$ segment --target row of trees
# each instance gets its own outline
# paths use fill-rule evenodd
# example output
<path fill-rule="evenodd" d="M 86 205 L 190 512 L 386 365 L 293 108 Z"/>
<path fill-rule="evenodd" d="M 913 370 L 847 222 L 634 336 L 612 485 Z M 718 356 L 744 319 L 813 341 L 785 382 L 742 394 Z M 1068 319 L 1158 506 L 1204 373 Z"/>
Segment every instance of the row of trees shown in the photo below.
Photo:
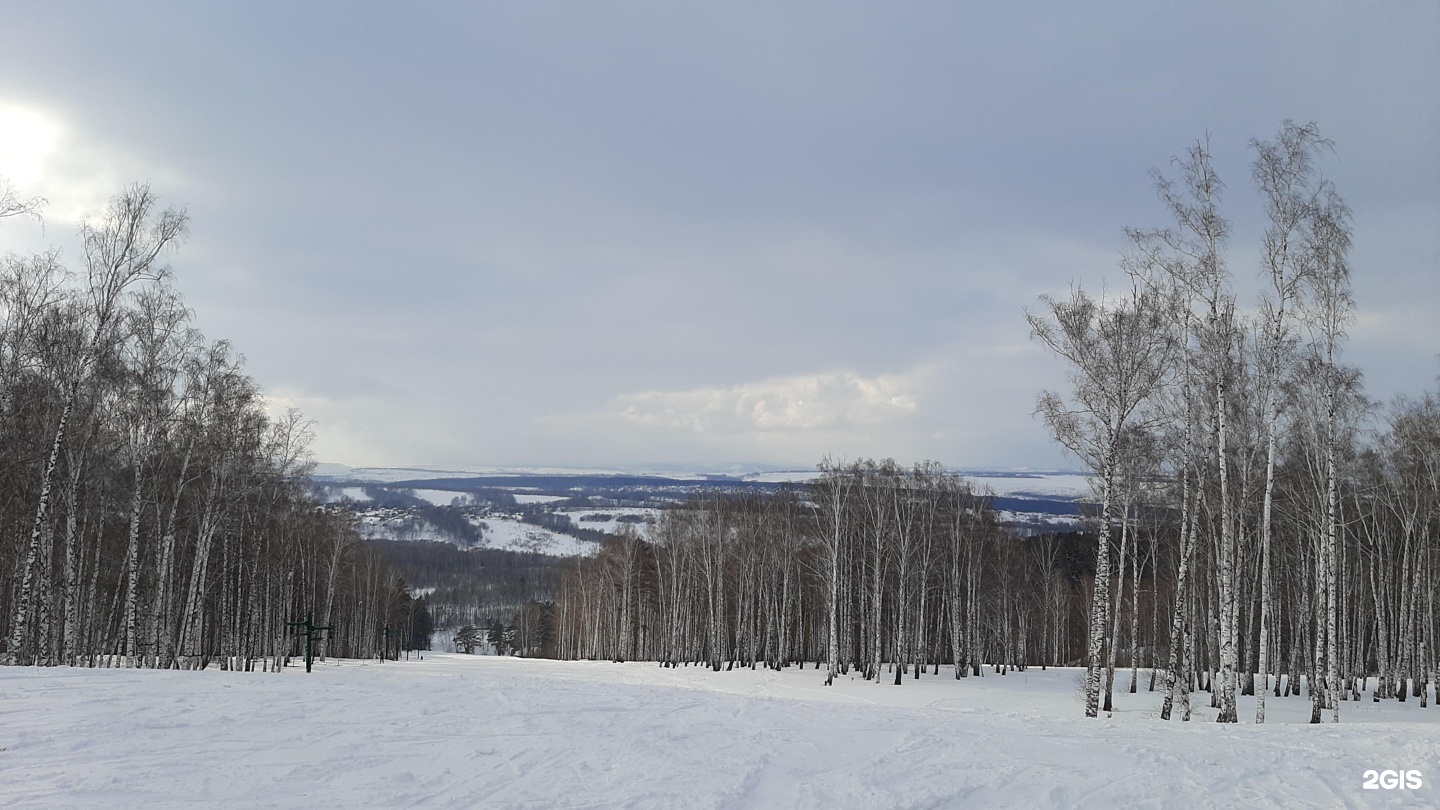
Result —
<path fill-rule="evenodd" d="M 480 627 L 470 624 L 461 627 L 452 638 L 455 651 L 473 655 L 477 648 L 488 645 L 495 655 L 516 654 L 530 656 L 554 656 L 553 611 L 554 605 L 550 602 L 528 602 L 515 612 L 512 622 L 508 624 L 498 619 L 491 620 L 487 625 Z"/>
<path fill-rule="evenodd" d="M 307 493 L 307 426 L 295 411 L 272 420 L 254 381 L 243 372 L 241 359 L 225 341 L 206 342 L 172 284 L 162 258 L 186 236 L 186 213 L 161 207 L 147 186 L 135 186 L 113 199 L 105 213 L 81 226 L 82 271 L 66 269 L 57 252 L 5 256 L 0 262 L 0 491 L 0 657 L 10 664 L 202 667 L 213 660 L 230 669 L 277 665 L 296 647 L 286 623 L 310 615 L 334 629 L 322 646 L 331 655 L 370 656 L 386 642 L 383 630 L 414 610 L 383 559 L 361 542 L 348 520 L 320 511 Z M 0 182 L 0 214 L 37 214 L 43 201 L 21 199 Z"/>
<path fill-rule="evenodd" d="M 1111 564 L 1131 508 L 1162 508 L 1170 514 L 1179 540 L 1174 560 L 1167 688 L 1162 714 L 1167 720 L 1177 702 L 1188 719 L 1191 684 L 1211 681 L 1220 722 L 1238 722 L 1237 694 L 1255 694 L 1256 722 L 1264 722 L 1267 691 L 1277 696 L 1308 680 L 1315 723 L 1327 712 L 1338 721 L 1341 701 L 1359 697 L 1370 675 L 1379 676 L 1372 699 L 1424 695 L 1433 674 L 1436 466 L 1440 445 L 1434 399 L 1395 403 L 1388 428 L 1367 438 L 1365 427 L 1374 407 L 1362 393 L 1359 370 L 1342 363 L 1346 331 L 1354 316 L 1348 257 L 1351 240 L 1349 209 L 1317 165 L 1330 146 L 1313 125 L 1287 122 L 1273 140 L 1252 142 L 1252 175 L 1267 215 L 1259 269 L 1261 295 L 1252 308 L 1242 307 L 1228 260 L 1229 223 L 1221 213 L 1222 184 L 1206 142 L 1176 160 L 1177 178 L 1155 173 L 1157 192 L 1174 220 L 1170 228 L 1130 231 L 1134 249 L 1125 262 L 1131 289 L 1097 300 L 1079 290 L 1028 315 L 1034 335 L 1069 365 L 1069 392 L 1042 394 L 1039 408 L 1056 440 L 1091 467 L 1098 488 L 1097 576 L 1091 599 L 1085 713 L 1096 716 L 1106 650 L 1116 645 Z"/>
<path fill-rule="evenodd" d="M 626 532 L 568 572 L 555 605 L 538 614 L 553 621 L 555 645 L 522 651 L 571 658 L 637 659 L 724 667 L 826 662 L 826 682 L 855 668 L 863 677 L 896 683 L 950 665 L 956 678 L 981 673 L 982 661 L 996 671 L 1089 662 L 1095 593 L 1101 593 L 1100 654 L 1094 666 L 1108 712 L 1115 688 L 1142 689 L 1156 690 L 1159 674 L 1188 717 L 1189 691 L 1204 687 L 1219 708 L 1222 688 L 1219 637 L 1187 623 L 1212 611 L 1219 572 L 1212 556 L 1196 552 L 1207 516 L 1182 479 L 1116 477 L 1135 488 L 1118 488 L 1111 531 L 1014 537 L 1000 528 L 984 497 L 931 463 L 904 470 L 890 461 L 826 466 L 806 497 L 711 492 L 664 513 L 647 539 Z M 1417 566 L 1406 565 L 1420 550 L 1440 464 L 1440 401 L 1433 396 L 1397 407 L 1390 427 L 1359 453 L 1341 510 L 1354 512 L 1342 543 L 1353 571 L 1369 582 L 1352 584 L 1340 624 L 1358 639 L 1347 651 L 1354 676 L 1341 700 L 1356 697 L 1371 675 L 1372 697 L 1405 700 L 1404 682 L 1422 699 L 1433 659 L 1433 571 L 1427 557 Z M 1317 621 L 1302 589 L 1282 631 L 1273 634 L 1274 695 L 1299 695 L 1305 679 L 1323 696 L 1324 678 L 1314 677 L 1302 617 Z M 1276 549 L 1304 556 L 1303 478 L 1285 464 L 1278 479 Z M 1260 583 L 1246 576 L 1239 587 L 1255 621 Z M 1241 640 L 1246 662 L 1258 660 L 1253 623 Z M 1099 578 L 1102 547 L 1109 558 L 1105 580 Z M 1276 581 L 1304 586 L 1303 573 Z M 1170 500 L 1177 494 L 1191 499 L 1188 510 Z M 1266 688 L 1247 676 L 1248 694 Z"/>
<path fill-rule="evenodd" d="M 952 665 L 958 678 L 987 662 L 1001 669 L 1048 663 L 1084 663 L 1086 715 L 1110 710 L 1118 665 L 1131 668 L 1129 690 L 1138 690 L 1140 666 L 1164 675 L 1163 718 L 1191 716 L 1190 692 L 1205 688 L 1221 722 L 1239 721 L 1237 695 L 1254 695 L 1257 723 L 1265 720 L 1266 698 L 1309 693 L 1315 723 L 1368 690 L 1371 700 L 1417 698 L 1426 706 L 1435 676 L 1435 562 L 1440 513 L 1440 399 L 1398 400 L 1382 420 L 1362 392 L 1360 371 L 1342 363 L 1346 329 L 1352 319 L 1349 210 L 1318 164 L 1330 147 L 1313 124 L 1286 123 L 1272 141 L 1253 141 L 1252 175 L 1267 217 L 1259 270 L 1261 294 L 1252 308 L 1242 307 L 1227 257 L 1231 225 L 1221 214 L 1222 185 L 1205 142 L 1177 160 L 1178 178 L 1155 173 L 1156 187 L 1174 222 L 1169 228 L 1129 231 L 1135 249 L 1125 259 L 1129 290 L 1096 298 L 1079 289 L 1027 316 L 1035 336 L 1069 365 L 1069 390 L 1041 394 L 1038 410 L 1056 439 L 1094 472 L 1093 527 L 1082 550 L 1072 537 L 1013 538 L 1000 531 L 983 498 L 933 464 L 903 470 L 892 463 L 822 464 L 820 480 L 806 494 L 764 498 L 713 493 L 667 513 L 646 539 L 624 534 L 568 575 L 554 609 L 560 656 L 704 663 L 710 667 L 826 661 L 829 679 L 854 667 L 873 680 Z"/>
<path fill-rule="evenodd" d="M 367 543 L 382 553 L 392 570 L 420 592 L 424 592 L 427 610 L 437 628 L 452 629 L 470 625 L 487 627 L 499 619 L 511 620 L 530 603 L 552 601 L 559 589 L 564 559 L 543 554 L 484 548 L 463 549 L 451 544 L 429 541 L 408 542 L 373 539 Z"/>
<path fill-rule="evenodd" d="M 1021 540 L 1002 531 L 988 502 L 965 481 L 930 462 L 906 469 L 890 461 L 822 464 L 820 479 L 804 495 L 710 492 L 664 513 L 645 539 L 626 531 L 568 573 L 554 608 L 557 653 L 563 657 L 658 660 L 668 665 L 695 663 L 713 668 L 827 662 L 827 683 L 853 669 L 873 680 L 887 673 L 895 682 L 952 664 L 955 678 L 978 674 L 984 661 L 1003 671 L 1076 660 L 1081 649 L 1076 595 L 1094 567 L 1077 535 L 1044 535 Z"/>

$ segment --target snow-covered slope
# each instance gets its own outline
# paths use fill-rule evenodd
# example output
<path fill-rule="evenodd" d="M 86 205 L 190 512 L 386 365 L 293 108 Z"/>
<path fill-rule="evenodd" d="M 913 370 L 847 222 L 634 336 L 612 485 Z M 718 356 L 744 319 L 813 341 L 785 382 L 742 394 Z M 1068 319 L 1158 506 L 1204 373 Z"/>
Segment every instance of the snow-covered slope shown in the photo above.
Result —
<path fill-rule="evenodd" d="M 948 671 L 897 687 L 846 678 L 826 689 L 816 669 L 713 671 L 635 663 L 561 662 L 429 654 L 424 662 L 333 662 L 275 673 L 0 668 L 0 803 L 8 807 L 490 807 L 581 808 L 1338 807 L 1389 803 L 1433 808 L 1440 801 L 1440 709 L 1408 704 L 1345 703 L 1341 725 L 1305 726 L 1305 698 L 1270 700 L 1270 725 L 1217 725 L 1206 708 L 1188 725 L 1155 719 L 1156 694 L 1118 694 L 1114 718 L 1083 719 L 1075 669 L 954 680 Z M 1418 769 L 1425 786 L 1410 790 L 1363 790 L 1364 771 Z"/>
<path fill-rule="evenodd" d="M 465 519 L 479 531 L 479 540 L 473 547 L 540 553 L 555 556 L 591 555 L 598 551 L 598 545 L 571 535 L 522 522 L 512 517 L 502 516 L 477 517 L 468 514 Z M 428 541 L 458 544 L 467 548 L 463 539 L 443 530 L 424 518 L 401 510 L 375 510 L 358 515 L 358 527 L 364 537 L 402 542 Z"/>
<path fill-rule="evenodd" d="M 609 534 L 617 534 L 623 526 L 630 526 L 643 537 L 648 535 L 649 529 L 660 516 L 662 510 L 645 507 L 617 507 L 611 508 L 562 509 L 558 512 L 569 518 L 574 527 L 596 530 Z"/>
<path fill-rule="evenodd" d="M 574 536 L 557 532 L 513 519 L 502 517 L 487 517 L 475 521 L 483 530 L 481 546 L 514 551 L 535 552 L 555 556 L 571 556 L 596 554 L 599 548 L 596 543 L 580 540 Z"/>

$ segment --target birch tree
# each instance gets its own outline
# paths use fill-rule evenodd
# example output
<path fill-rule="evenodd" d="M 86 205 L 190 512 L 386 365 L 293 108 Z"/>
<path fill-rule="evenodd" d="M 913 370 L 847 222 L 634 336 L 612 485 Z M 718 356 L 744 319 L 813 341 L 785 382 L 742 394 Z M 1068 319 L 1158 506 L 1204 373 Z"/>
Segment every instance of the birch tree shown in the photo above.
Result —
<path fill-rule="evenodd" d="M 113 331 L 121 312 L 122 296 L 136 283 L 145 279 L 158 280 L 168 271 L 157 263 L 162 253 L 184 235 L 188 223 L 183 211 L 172 208 L 156 213 L 157 200 L 147 186 L 136 185 L 112 199 L 105 213 L 97 220 L 82 224 L 81 233 L 88 279 L 84 345 L 67 375 L 64 397 L 49 452 L 40 480 L 40 491 L 25 556 L 9 642 L 11 663 L 19 663 L 32 633 L 35 604 L 46 595 L 35 592 L 41 542 L 50 514 L 52 490 L 57 463 L 82 386 L 107 342 L 114 339 Z"/>
<path fill-rule="evenodd" d="M 1263 500 L 1261 522 L 1259 653 L 1258 671 L 1264 685 L 1256 693 L 1256 724 L 1265 722 L 1265 695 L 1268 690 L 1271 605 L 1271 557 L 1275 472 L 1281 404 L 1280 387 L 1286 359 L 1294 342 L 1292 312 L 1317 259 L 1310 251 L 1319 244 L 1306 238 L 1307 224 L 1329 191 L 1328 183 L 1318 178 L 1314 161 L 1319 151 L 1330 144 L 1320 137 L 1314 122 L 1299 126 L 1287 120 L 1274 141 L 1253 141 L 1252 174 L 1265 202 L 1268 224 L 1263 243 L 1262 273 L 1268 283 L 1261 309 L 1264 337 L 1265 362 L 1261 370 L 1265 379 L 1266 407 L 1264 429 L 1266 447 Z"/>
<path fill-rule="evenodd" d="M 376 642 L 353 628 L 380 620 L 396 593 L 386 567 L 357 537 L 342 517 L 322 511 L 308 495 L 304 462 L 308 438 L 292 419 L 270 420 L 257 387 L 224 341 L 206 346 L 161 259 L 186 232 L 183 210 L 161 210 L 147 187 L 135 185 L 114 199 L 103 215 L 87 222 L 78 234 L 85 273 L 69 273 L 59 251 L 0 259 L 0 438 L 7 450 L 0 464 L 0 542 L 0 661 L 29 665 L 203 667 L 215 659 L 225 668 L 278 667 L 295 647 L 286 623 L 315 608 L 325 589 L 315 552 L 335 536 L 348 548 L 335 583 L 333 623 L 349 631 L 340 653 L 369 655 Z M 0 214 L 29 214 L 35 206 L 5 186 L 0 191 Z"/>
<path fill-rule="evenodd" d="M 1142 406 L 1164 386 L 1170 374 L 1175 347 L 1173 303 L 1152 291 L 1140 290 L 1115 302 L 1096 301 L 1077 288 L 1068 300 L 1043 299 L 1047 313 L 1027 313 L 1033 336 L 1068 363 L 1070 384 L 1070 400 L 1051 392 L 1042 393 L 1037 407 L 1056 441 L 1087 465 L 1095 476 L 1100 505 L 1097 527 L 1097 566 L 1092 600 L 1085 689 L 1085 712 L 1087 717 L 1098 717 L 1101 659 L 1110 594 L 1110 544 L 1118 492 L 1117 481 L 1122 443 L 1126 432 L 1137 427 Z"/>

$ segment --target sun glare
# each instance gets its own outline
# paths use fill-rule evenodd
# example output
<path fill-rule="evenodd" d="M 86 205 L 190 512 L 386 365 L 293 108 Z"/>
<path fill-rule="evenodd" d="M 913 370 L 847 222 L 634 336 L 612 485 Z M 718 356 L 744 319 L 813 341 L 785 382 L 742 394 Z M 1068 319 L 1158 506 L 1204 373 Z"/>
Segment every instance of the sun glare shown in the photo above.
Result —
<path fill-rule="evenodd" d="M 63 132 L 61 126 L 43 114 L 22 106 L 0 101 L 0 174 L 22 189 L 36 185 L 44 175 L 46 161 L 55 150 Z"/>

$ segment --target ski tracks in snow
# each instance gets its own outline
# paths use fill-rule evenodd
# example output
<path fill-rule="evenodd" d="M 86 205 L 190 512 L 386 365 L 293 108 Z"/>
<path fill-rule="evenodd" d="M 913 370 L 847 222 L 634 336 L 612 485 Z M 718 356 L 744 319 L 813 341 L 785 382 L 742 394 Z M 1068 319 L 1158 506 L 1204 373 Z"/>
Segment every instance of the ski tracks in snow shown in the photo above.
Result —
<path fill-rule="evenodd" d="M 1164 723 L 1153 716 L 1158 693 L 1118 696 L 1115 716 L 1086 720 L 1074 692 L 1074 671 L 1020 673 L 956 680 L 949 673 L 893 685 L 844 676 L 827 688 L 818 669 L 712 671 L 702 667 L 665 668 L 643 663 L 561 662 L 427 654 L 424 662 L 329 662 L 307 677 L 298 667 L 280 674 L 0 668 L 0 805 L 22 807 L 208 806 L 231 807 L 769 808 L 792 807 L 943 808 L 965 806 L 1351 806 L 1440 804 L 1440 709 L 1366 704 L 1341 709 L 1365 721 L 1308 727 L 1308 700 L 1273 700 L 1271 726 L 1216 726 L 1201 709 L 1192 723 Z M 1362 772 L 1367 769 L 1422 769 L 1427 787 L 1407 792 L 1361 791 Z"/>

